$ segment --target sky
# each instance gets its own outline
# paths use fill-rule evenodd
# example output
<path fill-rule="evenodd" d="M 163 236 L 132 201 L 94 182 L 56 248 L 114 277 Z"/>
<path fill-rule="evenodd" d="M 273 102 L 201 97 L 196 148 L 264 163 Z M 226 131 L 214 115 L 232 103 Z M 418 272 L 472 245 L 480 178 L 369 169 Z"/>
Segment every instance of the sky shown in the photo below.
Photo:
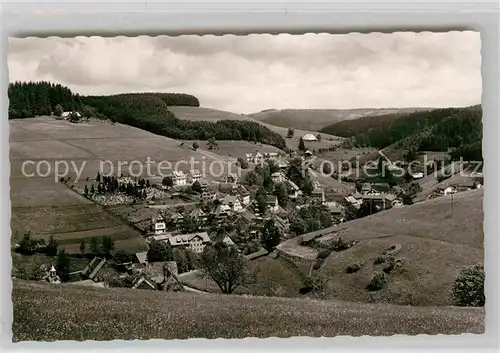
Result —
<path fill-rule="evenodd" d="M 479 32 L 466 31 L 441 33 L 422 32 L 418 33 L 409 32 L 332 35 L 328 34 L 278 35 L 257 34 L 244 36 L 229 35 L 136 37 L 10 38 L 8 55 L 9 81 L 52 81 L 68 86 L 72 91 L 85 95 L 111 94 L 129 92 L 169 92 L 193 94 L 199 98 L 201 106 L 239 113 L 252 113 L 267 109 L 330 109 L 467 106 L 481 103 L 481 45 Z"/>

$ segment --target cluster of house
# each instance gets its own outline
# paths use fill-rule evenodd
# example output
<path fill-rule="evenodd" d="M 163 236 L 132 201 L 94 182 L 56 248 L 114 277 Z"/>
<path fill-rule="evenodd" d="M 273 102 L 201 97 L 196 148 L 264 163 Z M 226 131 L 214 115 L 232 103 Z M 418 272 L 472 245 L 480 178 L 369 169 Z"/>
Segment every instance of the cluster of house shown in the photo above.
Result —
<path fill-rule="evenodd" d="M 345 200 L 356 208 L 359 209 L 362 205 L 366 205 L 367 207 L 371 207 L 371 209 L 379 211 L 391 208 L 398 208 L 403 206 L 403 200 L 399 197 L 403 192 L 402 188 L 397 186 L 392 188 L 391 192 L 381 191 L 379 190 L 389 190 L 390 186 L 386 183 L 363 183 L 360 191 L 355 190 L 348 195 Z"/>
<path fill-rule="evenodd" d="M 482 173 L 472 173 L 465 177 L 464 177 L 457 181 L 453 182 L 446 182 L 436 188 L 427 198 L 430 199 L 442 196 L 451 195 L 460 192 L 483 188 L 484 178 Z"/>
<path fill-rule="evenodd" d="M 259 164 L 263 163 L 265 161 L 271 160 L 275 160 L 277 161 L 280 155 L 276 152 L 267 152 L 261 153 L 260 151 L 256 151 L 252 153 L 246 153 L 245 155 L 245 159 L 248 163 Z"/>
<path fill-rule="evenodd" d="M 167 231 L 167 224 L 170 222 L 178 225 L 182 223 L 184 217 L 182 214 L 178 213 L 171 214 L 169 219 L 164 213 L 160 213 L 152 218 L 152 232 L 146 235 L 146 242 L 157 241 L 162 241 L 174 248 L 190 249 L 192 251 L 196 253 L 202 253 L 206 245 L 213 243 L 207 231 L 202 231 L 189 234 L 180 234 L 175 231 Z M 198 208 L 189 214 L 190 217 L 194 217 L 199 220 L 207 220 L 207 215 L 200 209 Z M 226 235 L 221 241 L 227 245 L 234 245 L 234 243 L 230 237 Z"/>

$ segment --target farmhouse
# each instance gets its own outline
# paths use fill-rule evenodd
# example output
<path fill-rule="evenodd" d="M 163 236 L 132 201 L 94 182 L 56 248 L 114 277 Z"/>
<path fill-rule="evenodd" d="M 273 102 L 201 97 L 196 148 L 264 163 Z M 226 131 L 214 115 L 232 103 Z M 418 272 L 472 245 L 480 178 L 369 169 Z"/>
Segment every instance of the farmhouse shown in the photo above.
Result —
<path fill-rule="evenodd" d="M 183 171 L 173 171 L 170 176 L 172 179 L 174 187 L 175 186 L 181 186 L 186 185 L 187 181 L 186 175 L 185 175 Z"/>
<path fill-rule="evenodd" d="M 301 138 L 305 141 L 318 141 L 316 136 L 313 135 L 313 134 L 307 133 L 309 134 L 306 134 Z"/>
<path fill-rule="evenodd" d="M 193 183 L 197 181 L 199 182 L 201 178 L 201 174 L 199 170 L 195 169 L 191 170 L 190 171 L 191 183 Z"/>
<path fill-rule="evenodd" d="M 340 204 L 334 201 L 330 201 L 328 202 L 324 202 L 323 205 L 328 209 L 330 213 L 333 217 L 338 218 L 342 216 L 343 208 Z"/>
<path fill-rule="evenodd" d="M 277 197 L 273 195 L 271 195 L 266 197 L 266 204 L 269 209 L 273 212 L 275 212 L 279 210 L 279 205 Z"/>
<path fill-rule="evenodd" d="M 201 199 L 202 203 L 208 203 L 214 201 L 216 198 L 216 194 L 210 187 L 207 181 L 206 181 L 202 179 L 200 181 L 201 190 L 202 188 Z"/>
<path fill-rule="evenodd" d="M 384 210 L 389 208 L 392 207 L 392 202 L 396 200 L 396 196 L 392 194 L 379 194 L 375 195 L 364 195 L 362 201 L 362 203 L 368 207 L 369 207 L 374 210 Z"/>
<path fill-rule="evenodd" d="M 311 196 L 313 199 L 322 203 L 325 202 L 325 194 L 323 188 L 320 187 L 316 187 L 312 190 L 311 195 Z"/>
<path fill-rule="evenodd" d="M 152 226 L 154 234 L 156 235 L 165 233 L 166 229 L 166 221 L 164 217 L 160 212 L 159 214 L 152 218 Z"/>
<path fill-rule="evenodd" d="M 286 218 L 281 217 L 277 215 L 273 215 L 272 218 L 276 227 L 283 233 L 288 233 L 289 231 L 290 224 L 288 219 Z"/>
<path fill-rule="evenodd" d="M 182 234 L 174 236 L 168 238 L 169 243 L 172 248 L 179 247 L 188 248 L 197 253 L 202 253 L 205 246 L 211 243 L 210 239 L 207 232 L 199 232 L 201 233 L 186 234 Z"/>
<path fill-rule="evenodd" d="M 345 200 L 355 207 L 359 209 L 362 203 L 362 201 L 363 195 L 356 190 L 352 193 L 349 196 L 345 197 Z"/>
<path fill-rule="evenodd" d="M 302 196 L 302 192 L 298 186 L 293 181 L 289 180 L 287 180 L 288 188 L 288 194 L 289 198 L 293 199 L 297 199 L 301 194 Z"/>
<path fill-rule="evenodd" d="M 286 179 L 285 175 L 281 172 L 277 171 L 279 172 L 276 172 L 272 173 L 271 177 L 274 183 L 281 183 L 285 181 Z"/>
<path fill-rule="evenodd" d="M 69 111 L 66 111 L 62 113 L 60 117 L 64 120 L 68 120 L 74 113 L 76 117 L 80 118 L 81 116 L 82 115 L 78 112 L 77 111 L 73 112 Z"/>
<path fill-rule="evenodd" d="M 240 196 L 242 201 L 240 202 L 244 205 L 247 206 L 249 205 L 251 201 L 250 194 L 246 188 L 242 185 L 238 185 L 237 191 Z"/>
<path fill-rule="evenodd" d="M 243 208 L 238 197 L 234 195 L 228 195 L 222 200 L 221 204 L 224 206 L 227 206 L 231 211 L 235 212 L 239 212 L 244 209 Z"/>
<path fill-rule="evenodd" d="M 51 283 L 57 283 L 55 284 L 61 283 L 60 277 L 58 275 L 56 270 L 52 264 L 51 267 L 49 271 L 47 271 L 47 272 L 43 278 L 43 280 L 47 281 Z"/>
<path fill-rule="evenodd" d="M 194 218 L 197 219 L 204 219 L 206 218 L 206 214 L 205 213 L 201 208 L 197 207 L 196 208 L 192 210 L 189 214 L 189 216 Z"/>
<path fill-rule="evenodd" d="M 214 206 L 210 213 L 211 213 L 211 215 L 219 219 L 222 219 L 226 217 L 230 214 L 231 210 L 231 208 L 227 205 L 219 204 Z"/>
<path fill-rule="evenodd" d="M 250 163 L 259 164 L 263 162 L 264 160 L 265 159 L 263 154 L 258 151 L 253 152 L 255 153 L 249 153 L 245 154 L 245 159 Z"/>
<path fill-rule="evenodd" d="M 146 276 L 141 275 L 133 282 L 132 289 L 139 289 L 156 290 L 156 284 L 151 281 L 145 277 Z"/>

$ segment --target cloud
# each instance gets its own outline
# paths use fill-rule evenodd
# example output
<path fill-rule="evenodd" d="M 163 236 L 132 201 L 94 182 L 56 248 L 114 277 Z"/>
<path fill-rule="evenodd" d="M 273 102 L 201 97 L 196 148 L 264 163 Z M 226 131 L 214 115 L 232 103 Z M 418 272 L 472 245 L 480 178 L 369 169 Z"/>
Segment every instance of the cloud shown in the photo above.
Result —
<path fill-rule="evenodd" d="M 335 35 L 323 34 L 289 35 L 249 35 L 154 37 L 147 36 L 106 38 L 94 37 L 9 39 L 9 80 L 50 80 L 66 85 L 80 94 L 105 94 L 152 91 L 191 93 L 198 96 L 203 106 L 244 113 L 249 113 L 271 108 L 357 108 L 368 107 L 465 106 L 479 103 L 481 95 L 480 57 L 480 33 L 468 32 L 433 33 L 429 32 L 413 33 L 409 32 Z"/>

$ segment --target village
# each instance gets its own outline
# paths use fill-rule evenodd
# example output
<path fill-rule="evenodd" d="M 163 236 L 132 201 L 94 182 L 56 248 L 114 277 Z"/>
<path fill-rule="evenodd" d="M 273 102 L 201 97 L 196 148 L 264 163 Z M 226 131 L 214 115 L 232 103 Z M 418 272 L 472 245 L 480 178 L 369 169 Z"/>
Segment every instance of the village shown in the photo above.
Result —
<path fill-rule="evenodd" d="M 81 285 L 126 287 L 135 289 L 200 291 L 183 284 L 182 277 L 196 271 L 196 257 L 202 254 L 206 246 L 220 243 L 233 248 L 250 260 L 276 252 L 280 242 L 295 238 L 302 246 L 316 237 L 321 230 L 392 208 L 400 208 L 411 204 L 421 189 L 418 180 L 424 177 L 421 172 L 403 184 L 396 185 L 386 182 L 342 182 L 349 192 L 328 189 L 311 175 L 315 166 L 312 152 L 306 149 L 283 154 L 275 152 L 261 152 L 257 149 L 238 158 L 239 173 L 228 172 L 225 177 L 208 181 L 200 170 L 192 169 L 186 172 L 177 169 L 161 179 L 153 178 L 145 179 L 127 176 L 118 177 L 98 173 L 95 179 L 81 183 L 60 180 L 78 193 L 113 212 L 121 206 L 132 207 L 132 213 L 117 215 L 140 231 L 149 250 L 130 254 L 124 251 L 113 254 L 87 250 L 83 241 L 80 249 L 90 260 L 84 268 L 69 273 L 65 281 Z M 482 187 L 482 173 L 471 174 L 456 183 L 443 182 L 424 198 L 429 199 Z M 44 273 L 41 280 L 56 283 L 62 282 L 51 263 L 40 270 Z M 310 134 L 301 139 L 310 141 L 317 138 Z M 301 234 L 311 234 L 310 239 L 301 238 Z M 69 119 L 72 113 L 64 114 L 63 119 Z M 387 170 L 392 165 L 389 160 Z"/>

